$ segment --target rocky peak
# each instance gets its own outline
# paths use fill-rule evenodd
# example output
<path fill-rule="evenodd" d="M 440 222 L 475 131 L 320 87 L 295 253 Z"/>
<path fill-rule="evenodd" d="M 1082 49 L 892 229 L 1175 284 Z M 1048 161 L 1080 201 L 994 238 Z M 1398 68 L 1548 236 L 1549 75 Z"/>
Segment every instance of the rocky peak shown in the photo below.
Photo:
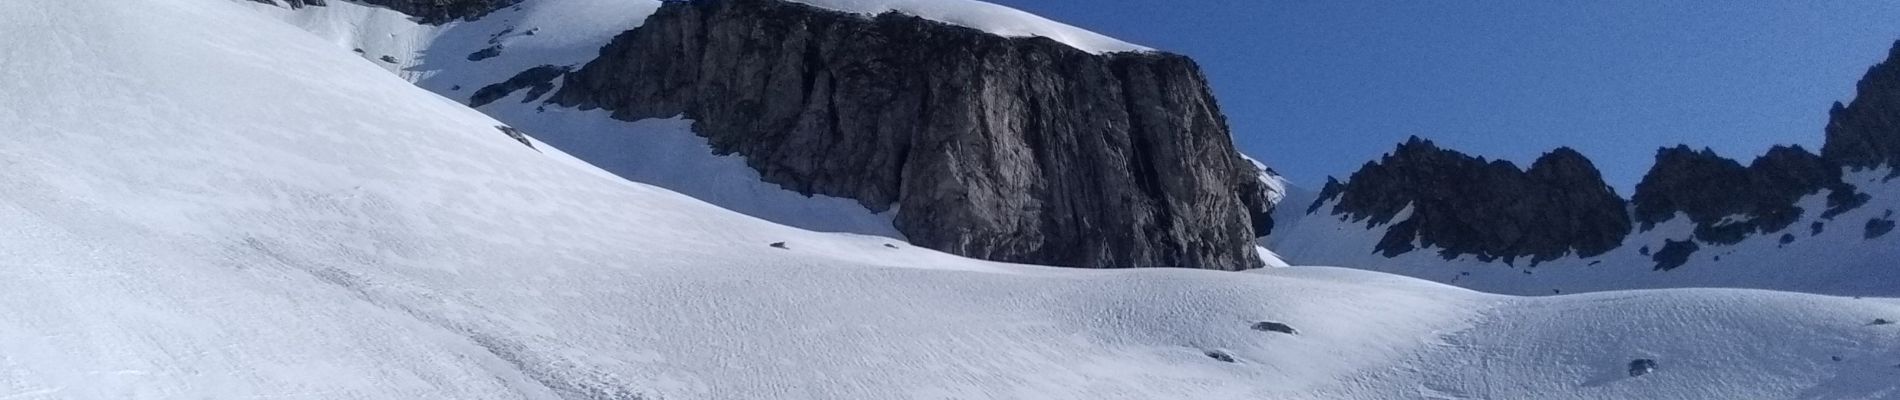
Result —
<path fill-rule="evenodd" d="M 1733 244 L 1753 233 L 1772 233 L 1782 231 L 1807 212 L 1796 205 L 1800 198 L 1827 188 L 1846 200 L 1831 201 L 1830 208 L 1823 216 L 1830 216 L 1855 207 L 1864 201 L 1853 187 L 1842 182 L 1841 166 L 1797 146 L 1777 146 L 1745 167 L 1736 161 L 1719 155 L 1708 149 L 1696 151 L 1686 146 L 1658 150 L 1656 163 L 1638 186 L 1632 199 L 1635 217 L 1645 230 L 1672 219 L 1679 213 L 1687 216 L 1696 226 L 1696 238 L 1710 243 Z"/>
<path fill-rule="evenodd" d="M 1257 169 L 1235 152 L 1223 115 L 1196 63 L 1183 56 L 1150 52 L 1091 54 L 1043 37 L 1010 38 L 896 13 L 868 17 L 775 0 L 666 2 L 642 27 L 620 35 L 592 62 L 570 73 L 552 100 L 561 105 L 612 110 L 613 117 L 628 120 L 686 115 L 719 153 L 742 155 L 768 181 L 802 193 L 855 199 L 874 210 L 898 209 L 896 227 L 918 245 L 976 258 L 1080 267 L 1179 267 L 1241 269 L 1261 266 L 1252 244 L 1257 227 L 1270 226 Z"/>
<path fill-rule="evenodd" d="M 1751 211 L 1754 203 L 1749 194 L 1752 190 L 1747 168 L 1736 161 L 1719 155 L 1707 148 L 1698 151 L 1685 146 L 1659 149 L 1651 169 L 1637 186 L 1632 199 L 1635 220 L 1646 230 L 1674 218 L 1679 213 L 1685 214 L 1698 224 L 1713 223 L 1727 216 Z"/>
<path fill-rule="evenodd" d="M 1343 183 L 1332 180 L 1322 192 L 1320 202 L 1337 201 L 1332 213 L 1374 225 L 1391 224 L 1376 250 L 1389 258 L 1415 250 L 1415 244 L 1437 248 L 1446 259 L 1468 254 L 1484 260 L 1529 258 L 1533 264 L 1570 254 L 1592 256 L 1617 247 L 1631 229 L 1623 201 L 1603 180 L 1593 164 L 1572 149 L 1562 148 L 1543 155 L 1526 171 L 1507 161 L 1492 161 L 1441 148 L 1429 140 L 1413 137 L 1376 163 L 1369 163 Z M 1395 221 L 1408 208 L 1404 219 Z"/>
<path fill-rule="evenodd" d="M 1826 142 L 1822 150 L 1822 156 L 1838 164 L 1857 169 L 1875 168 L 1884 165 L 1900 165 L 1900 42 L 1896 42 L 1886 61 L 1871 67 L 1858 84 L 1856 98 L 1849 104 L 1835 103 L 1830 111 L 1830 120 L 1826 128 Z"/>

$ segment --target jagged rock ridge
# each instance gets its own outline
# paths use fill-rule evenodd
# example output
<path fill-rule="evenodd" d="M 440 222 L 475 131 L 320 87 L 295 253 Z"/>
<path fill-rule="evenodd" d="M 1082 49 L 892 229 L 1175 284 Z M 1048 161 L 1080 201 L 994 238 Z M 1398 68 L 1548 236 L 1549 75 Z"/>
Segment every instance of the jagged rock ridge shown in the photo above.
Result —
<path fill-rule="evenodd" d="M 552 101 L 566 106 L 607 109 L 624 121 L 686 115 L 719 152 L 741 154 L 768 181 L 799 192 L 855 199 L 873 210 L 898 209 L 896 227 L 918 245 L 983 259 L 1084 267 L 1182 267 L 1240 269 L 1261 266 L 1251 243 L 1268 207 L 1256 170 L 1234 150 L 1225 121 L 1196 64 L 1183 56 L 1155 53 L 1090 54 L 1045 38 L 1009 38 L 895 13 L 867 17 L 774 0 L 665 3 L 641 28 L 620 35 L 592 62 L 568 74 Z"/>
<path fill-rule="evenodd" d="M 1567 147 L 1545 154 L 1524 170 L 1507 161 L 1490 161 L 1437 147 L 1434 143 L 1414 137 L 1378 162 L 1370 163 L 1352 175 L 1348 183 L 1330 182 L 1321 194 L 1322 202 L 1337 199 L 1333 213 L 1372 225 L 1393 224 L 1374 250 L 1390 258 L 1415 250 L 1417 245 L 1437 249 L 1447 259 L 1469 254 L 1486 261 L 1498 259 L 1513 263 L 1517 258 L 1529 258 L 1533 264 L 1570 254 L 1593 256 L 1617 247 L 1632 228 L 1621 199 L 1602 179 L 1593 163 Z M 1409 217 L 1401 221 L 1392 221 L 1408 209 Z"/>
<path fill-rule="evenodd" d="M 1843 180 L 1843 169 L 1859 170 L 1900 165 L 1900 44 L 1896 42 L 1887 61 L 1874 66 L 1859 83 L 1857 97 L 1850 105 L 1834 104 L 1820 156 L 1798 146 L 1776 146 L 1746 166 L 1706 149 L 1697 151 L 1685 146 L 1659 149 L 1655 163 L 1631 196 L 1628 216 L 1604 208 L 1615 193 L 1596 190 L 1602 183 L 1591 168 L 1588 174 L 1573 174 L 1558 192 L 1588 195 L 1591 201 L 1537 202 L 1537 188 L 1523 194 L 1491 189 L 1518 185 L 1514 167 L 1437 148 L 1415 138 L 1379 163 L 1369 163 L 1345 183 L 1331 179 L 1308 213 L 1316 213 L 1328 202 L 1337 201 L 1332 213 L 1373 225 L 1392 224 L 1375 250 L 1390 258 L 1414 250 L 1413 242 L 1437 248 L 1447 257 L 1464 254 L 1507 259 L 1513 255 L 1545 259 L 1554 246 L 1524 246 L 1519 215 L 1553 215 L 1558 224 L 1549 230 L 1586 234 L 1577 242 L 1610 247 L 1572 246 L 1578 255 L 1587 256 L 1617 247 L 1633 220 L 1644 232 L 1684 214 L 1695 227 L 1692 239 L 1669 240 L 1665 249 L 1652 255 L 1659 271 L 1679 267 L 1705 243 L 1730 246 L 1752 235 L 1780 233 L 1809 213 L 1796 204 L 1801 198 L 1826 191 L 1827 207 L 1816 216 L 1826 220 L 1867 204 L 1871 197 Z M 1867 220 L 1867 238 L 1876 238 L 1892 228 L 1888 219 Z M 1414 216 L 1403 221 L 1391 221 L 1407 205 L 1414 207 Z M 1810 225 L 1811 234 L 1819 234 L 1824 224 L 1817 220 Z M 1588 207 L 1583 220 L 1570 220 L 1579 214 L 1575 207 Z M 1474 230 L 1504 230 L 1502 234 L 1484 235 Z M 1796 237 L 1784 233 L 1779 240 L 1784 245 Z M 1551 243 L 1548 237 L 1530 243 Z"/>
<path fill-rule="evenodd" d="M 1802 197 L 1815 194 L 1824 189 L 1830 190 L 1830 207 L 1822 215 L 1830 217 L 1858 206 L 1868 200 L 1852 186 L 1842 181 L 1842 166 L 1797 146 L 1776 146 L 1746 167 L 1734 160 L 1722 157 L 1707 149 L 1696 151 L 1686 146 L 1660 149 L 1653 167 L 1637 187 L 1636 193 L 1632 198 L 1634 217 L 1646 231 L 1681 214 L 1687 216 L 1696 226 L 1695 237 L 1704 242 L 1716 244 L 1734 244 L 1755 233 L 1766 234 L 1780 232 L 1801 218 L 1806 211 L 1794 204 Z"/>

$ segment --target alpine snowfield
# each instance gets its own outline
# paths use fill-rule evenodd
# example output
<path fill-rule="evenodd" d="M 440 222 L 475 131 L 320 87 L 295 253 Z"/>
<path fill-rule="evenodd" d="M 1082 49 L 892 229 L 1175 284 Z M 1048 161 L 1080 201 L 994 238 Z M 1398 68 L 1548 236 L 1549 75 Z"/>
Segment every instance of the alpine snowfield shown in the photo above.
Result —
<path fill-rule="evenodd" d="M 1874 399 L 1900 397 L 1900 328 L 1871 321 L 1900 319 L 1900 302 L 1746 290 L 1667 290 L 1534 298 L 1490 295 L 1388 274 L 1329 268 L 1283 268 L 1247 273 L 1180 270 L 1088 271 L 987 263 L 916 249 L 884 237 L 807 232 L 732 212 L 674 192 L 624 180 L 534 140 L 518 141 L 487 115 L 421 89 L 329 41 L 233 0 L 21 0 L 0 10 L 0 124 L 8 133 L 0 152 L 0 399 L 1093 399 L 1746 398 Z M 1627 365 L 1636 358 L 1656 361 L 1656 371 L 1632 378 Z M 1260 322 L 1285 323 L 1297 334 L 1253 329 Z M 525 6 L 589 1 L 530 0 Z"/>

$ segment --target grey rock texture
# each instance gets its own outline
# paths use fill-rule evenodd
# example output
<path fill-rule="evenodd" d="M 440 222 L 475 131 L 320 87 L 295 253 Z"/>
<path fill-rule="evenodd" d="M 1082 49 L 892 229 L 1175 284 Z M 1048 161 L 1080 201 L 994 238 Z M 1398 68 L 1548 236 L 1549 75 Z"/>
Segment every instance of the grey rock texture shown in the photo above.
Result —
<path fill-rule="evenodd" d="M 896 227 L 917 245 L 983 259 L 1080 267 L 1182 267 L 1231 270 L 1261 267 L 1252 241 L 1268 206 L 1253 166 L 1238 156 L 1219 108 L 1196 64 L 1183 56 L 1148 53 L 1089 54 L 1045 38 L 1008 38 L 894 13 L 868 17 L 773 0 L 666 3 L 642 27 L 618 36 L 596 60 L 570 73 L 552 101 L 567 106 L 608 109 L 621 120 L 687 115 L 718 152 L 741 154 L 768 181 L 799 192 L 855 199 L 873 210 L 899 209 Z"/>
<path fill-rule="evenodd" d="M 1352 175 L 1347 183 L 1328 182 L 1320 201 L 1339 200 L 1330 212 L 1372 225 L 1392 224 L 1375 250 L 1389 258 L 1415 250 L 1413 242 L 1436 248 L 1447 259 L 1469 254 L 1486 261 L 1500 259 L 1508 263 L 1527 257 L 1533 264 L 1570 254 L 1593 256 L 1618 247 L 1631 229 L 1624 202 L 1603 180 L 1594 165 L 1574 150 L 1561 148 L 1543 155 L 1526 170 L 1505 161 L 1491 161 L 1440 148 L 1430 141 L 1414 137 L 1376 163 L 1370 163 Z M 1408 219 L 1393 221 L 1406 208 L 1413 210 Z"/>

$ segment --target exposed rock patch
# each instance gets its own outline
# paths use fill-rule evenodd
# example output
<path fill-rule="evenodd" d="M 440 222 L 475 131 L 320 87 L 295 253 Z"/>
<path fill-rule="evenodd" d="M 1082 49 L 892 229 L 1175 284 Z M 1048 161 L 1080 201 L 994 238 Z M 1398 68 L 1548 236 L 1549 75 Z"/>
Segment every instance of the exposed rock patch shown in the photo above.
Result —
<path fill-rule="evenodd" d="M 1630 377 L 1639 377 L 1650 373 L 1657 369 L 1658 364 L 1655 360 L 1649 359 L 1638 359 L 1630 362 L 1628 366 L 1628 372 Z"/>
<path fill-rule="evenodd" d="M 1657 263 L 1653 270 L 1662 271 L 1671 270 L 1686 264 L 1690 257 L 1702 247 L 1693 240 L 1676 241 L 1672 240 L 1667 240 L 1664 247 L 1653 254 L 1652 261 Z"/>
<path fill-rule="evenodd" d="M 1887 217 L 1870 219 L 1865 225 L 1864 234 L 1864 239 L 1873 239 L 1881 237 L 1893 231 L 1896 225 L 1895 221 Z"/>
<path fill-rule="evenodd" d="M 438 25 L 460 19 L 476 19 L 489 13 L 518 3 L 523 0 L 353 0 L 359 3 L 387 8 L 414 17 L 419 22 L 432 25 Z M 298 8 L 309 6 L 326 6 L 328 0 L 251 0 L 260 3 Z"/>
<path fill-rule="evenodd" d="M 1298 335 L 1298 330 L 1288 325 L 1283 323 L 1267 321 L 1262 321 L 1251 326 L 1251 329 L 1264 332 L 1274 332 L 1292 335 Z"/>
<path fill-rule="evenodd" d="M 471 96 L 469 103 L 471 107 L 480 107 L 501 99 L 523 89 L 529 89 L 523 102 L 531 102 L 544 96 L 553 89 L 555 80 L 569 72 L 569 67 L 564 67 L 549 65 L 543 65 L 522 72 L 505 81 L 480 88 Z"/>

